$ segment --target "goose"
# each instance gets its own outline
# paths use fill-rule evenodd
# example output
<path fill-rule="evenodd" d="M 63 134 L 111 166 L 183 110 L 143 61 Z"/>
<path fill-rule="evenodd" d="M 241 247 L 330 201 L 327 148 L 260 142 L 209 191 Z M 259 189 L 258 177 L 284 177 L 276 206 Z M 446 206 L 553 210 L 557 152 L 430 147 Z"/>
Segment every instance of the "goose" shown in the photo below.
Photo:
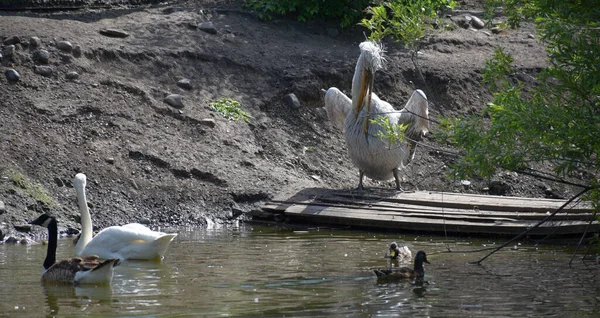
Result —
<path fill-rule="evenodd" d="M 385 257 L 390 259 L 393 260 L 411 260 L 412 258 L 412 253 L 408 247 L 409 246 L 405 246 L 399 247 L 397 243 L 395 242 L 391 242 L 389 248 L 389 253 L 387 253 Z"/>
<path fill-rule="evenodd" d="M 388 281 L 414 279 L 416 283 L 422 283 L 425 275 L 424 270 L 423 263 L 430 263 L 427 259 L 426 253 L 423 251 L 418 251 L 415 257 L 413 269 L 407 267 L 393 268 L 375 269 L 374 272 L 379 280 Z"/>
<path fill-rule="evenodd" d="M 413 160 L 416 150 L 416 145 L 429 130 L 428 101 L 424 92 L 420 90 L 415 90 L 403 109 L 398 111 L 394 109 L 392 105 L 380 99 L 376 94 L 372 92 L 375 72 L 383 67 L 384 59 L 382 45 L 373 41 L 366 41 L 359 44 L 360 54 L 356 66 L 352 82 L 351 99 L 334 86 L 325 91 L 324 103 L 327 114 L 334 127 L 343 131 L 350 159 L 359 170 L 359 179 L 358 190 L 363 190 L 363 176 L 376 180 L 386 181 L 394 178 L 396 183 L 396 189 L 401 190 L 399 175 L 399 170 L 407 166 Z M 407 125 L 403 141 L 391 144 L 379 135 L 389 133 L 377 122 L 372 122 L 380 116 L 391 124 L 400 124 Z"/>
<path fill-rule="evenodd" d="M 48 228 L 48 241 L 47 254 L 43 266 L 44 270 L 41 277 L 43 283 L 82 284 L 106 284 L 112 282 L 113 272 L 113 268 L 120 263 L 119 259 L 108 259 L 100 262 L 98 255 L 91 255 L 61 260 L 56 263 L 56 255 L 58 236 L 57 223 L 56 218 L 47 214 L 42 214 L 36 219 L 29 224 L 42 226 Z"/>
<path fill-rule="evenodd" d="M 121 260 L 162 260 L 171 242 L 178 235 L 174 233 L 170 234 L 151 230 L 142 224 L 132 223 L 121 226 L 111 226 L 106 228 L 99 232 L 96 236 L 92 237 L 92 223 L 85 195 L 86 177 L 84 173 L 78 173 L 75 177 L 74 182 L 81 219 L 82 231 L 79 239 L 75 247 L 76 256 L 93 254 L 105 259 L 117 258 Z"/>

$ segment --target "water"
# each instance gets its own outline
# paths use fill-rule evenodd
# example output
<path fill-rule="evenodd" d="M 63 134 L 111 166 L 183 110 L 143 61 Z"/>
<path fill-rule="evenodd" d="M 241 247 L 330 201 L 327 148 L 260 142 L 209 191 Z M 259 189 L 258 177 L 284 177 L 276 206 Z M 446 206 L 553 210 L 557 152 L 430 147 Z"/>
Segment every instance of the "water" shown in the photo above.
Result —
<path fill-rule="evenodd" d="M 224 317 L 229 316 L 320 316 L 383 317 L 398 316 L 417 317 L 496 316 L 511 317 L 534 316 L 600 316 L 600 282 L 598 265 L 576 261 L 570 269 L 567 264 L 572 252 L 571 248 L 553 245 L 537 247 L 525 244 L 496 254 L 479 266 L 467 264 L 486 254 L 440 253 L 448 246 L 454 249 L 473 249 L 496 244 L 487 240 L 473 240 L 351 231 L 319 230 L 294 230 L 245 225 L 240 227 L 225 229 L 181 231 L 162 263 L 129 261 L 116 268 L 112 286 L 42 286 L 38 278 L 47 246 L 0 245 L 0 315 L 12 317 L 67 316 L 117 316 L 121 317 L 152 316 Z M 407 244 L 415 254 L 418 249 L 427 250 L 431 264 L 425 266 L 427 285 L 414 287 L 410 282 L 378 283 L 371 269 L 387 266 L 384 256 L 387 245 L 393 240 Z M 69 257 L 73 251 L 70 238 L 59 241 L 59 257 Z"/>

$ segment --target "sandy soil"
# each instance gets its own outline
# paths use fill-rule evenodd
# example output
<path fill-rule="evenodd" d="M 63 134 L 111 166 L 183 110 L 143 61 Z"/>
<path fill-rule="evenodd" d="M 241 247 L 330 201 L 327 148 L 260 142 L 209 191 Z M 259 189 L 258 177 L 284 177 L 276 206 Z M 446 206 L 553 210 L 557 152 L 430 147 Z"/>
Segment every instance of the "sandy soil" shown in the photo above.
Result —
<path fill-rule="evenodd" d="M 155 226 L 204 226 L 208 221 L 226 223 L 274 198 L 285 198 L 307 187 L 349 189 L 357 186 L 358 173 L 349 160 L 341 133 L 330 126 L 323 108 L 321 89 L 335 86 L 349 93 L 359 43 L 365 39 L 362 27 L 339 30 L 334 23 L 298 23 L 292 20 L 260 21 L 238 1 L 176 1 L 165 5 L 123 7 L 69 11 L 0 11 L 0 39 L 20 37 L 13 56 L 2 57 L 3 71 L 11 67 L 21 75 L 15 84 L 0 75 L 0 200 L 6 205 L 0 217 L 4 234 L 45 210 L 59 215 L 62 227 L 79 228 L 72 178 L 78 171 L 88 174 L 88 198 L 96 227 L 140 221 Z M 429 97 L 431 118 L 479 112 L 491 96 L 481 82 L 480 70 L 499 44 L 515 57 L 518 78 L 527 78 L 545 66 L 545 53 L 529 24 L 520 30 L 494 34 L 488 30 L 458 28 L 433 33 L 418 55 L 425 82 L 420 79 L 408 51 L 396 43 L 387 43 L 387 67 L 376 76 L 375 92 L 401 109 L 414 88 L 423 89 Z M 427 136 L 411 165 L 402 174 L 402 188 L 487 193 L 488 181 L 473 179 L 469 191 L 445 174 L 453 158 L 440 150 L 448 149 Z M 568 195 L 570 190 L 542 180 L 504 171 L 493 178 L 507 185 L 506 195 L 539 197 Z M 224 97 L 237 100 L 253 117 L 247 122 L 227 120 L 208 106 L 209 102 Z M 14 185 L 14 174 L 21 174 L 40 187 L 54 203 L 41 203 L 31 191 Z M 458 22 L 469 14 L 480 15 L 480 3 L 467 1 L 447 18 Z M 169 94 L 183 95 L 183 108 L 173 108 L 162 101 Z M 287 93 L 294 93 L 302 103 L 300 108 L 289 107 L 282 100 Z M 130 35 L 123 38 L 105 36 L 98 31 L 109 28 L 125 31 Z M 81 48 L 81 54 L 58 49 L 60 40 Z M 393 183 L 366 181 L 366 187 L 393 187 Z M 176 83 L 183 78 L 190 79 L 191 89 L 180 88 Z M 39 48 L 50 53 L 46 64 L 38 58 Z M 208 21 L 213 24 L 216 34 L 200 30 Z M 40 38 L 40 48 L 28 46 L 31 36 Z M 50 67 L 50 76 L 40 75 L 40 65 Z"/>

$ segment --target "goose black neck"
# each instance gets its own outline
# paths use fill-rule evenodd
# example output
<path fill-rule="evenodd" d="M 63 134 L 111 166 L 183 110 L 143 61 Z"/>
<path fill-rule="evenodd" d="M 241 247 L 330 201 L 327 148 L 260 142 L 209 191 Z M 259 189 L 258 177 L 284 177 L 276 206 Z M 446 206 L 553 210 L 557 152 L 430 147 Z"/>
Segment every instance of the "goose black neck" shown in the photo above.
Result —
<path fill-rule="evenodd" d="M 53 217 L 48 224 L 47 229 L 48 227 L 48 243 L 47 254 L 43 266 L 46 270 L 53 265 L 56 261 L 57 239 L 58 235 L 57 222 Z"/>

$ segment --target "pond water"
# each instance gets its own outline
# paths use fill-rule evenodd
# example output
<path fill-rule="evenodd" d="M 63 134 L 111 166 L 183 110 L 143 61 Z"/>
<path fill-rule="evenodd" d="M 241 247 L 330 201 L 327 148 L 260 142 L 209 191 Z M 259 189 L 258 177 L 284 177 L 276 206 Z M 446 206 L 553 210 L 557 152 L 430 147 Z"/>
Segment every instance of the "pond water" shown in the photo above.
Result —
<path fill-rule="evenodd" d="M 448 238 L 431 236 L 410 236 L 388 233 L 309 229 L 297 230 L 251 225 L 244 225 L 232 228 L 181 230 L 163 262 L 125 262 L 116 269 L 111 286 L 43 286 L 39 280 L 46 249 L 44 245 L 0 245 L 0 314 L 12 317 L 67 316 L 179 316 L 202 317 L 235 316 L 351 316 L 355 317 L 424 316 L 448 317 L 531 316 L 600 316 L 600 281 L 598 265 L 576 261 L 572 267 L 567 266 L 572 252 L 571 247 L 552 245 L 536 246 L 523 243 L 496 254 L 480 265 L 468 265 L 470 261 L 478 260 L 485 253 L 435 253 L 447 249 L 474 249 L 503 243 L 499 241 Z M 427 284 L 417 287 L 408 282 L 378 283 L 371 269 L 389 266 L 384 256 L 390 241 L 398 241 L 409 246 L 413 252 L 425 250 L 431 263 L 425 267 Z M 60 239 L 59 244 L 59 257 L 71 257 L 73 250 L 71 239 Z"/>

